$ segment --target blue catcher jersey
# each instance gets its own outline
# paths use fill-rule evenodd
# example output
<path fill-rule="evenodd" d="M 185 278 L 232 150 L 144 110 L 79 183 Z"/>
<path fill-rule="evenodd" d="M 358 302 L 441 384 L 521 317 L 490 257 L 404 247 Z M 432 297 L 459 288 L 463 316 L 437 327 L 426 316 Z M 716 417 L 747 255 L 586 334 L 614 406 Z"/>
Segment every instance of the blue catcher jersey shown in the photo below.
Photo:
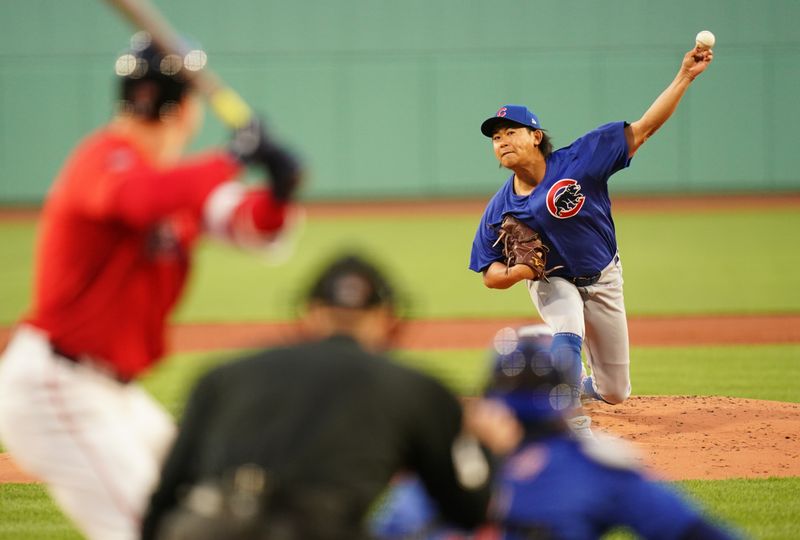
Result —
<path fill-rule="evenodd" d="M 603 125 L 579 138 L 570 145 L 554 152 L 547 158 L 545 177 L 529 196 L 515 195 L 513 187 L 513 174 L 493 197 L 484 212 L 473 242 L 470 264 L 471 271 L 482 272 L 493 262 L 503 260 L 501 246 L 493 247 L 498 235 L 497 230 L 505 214 L 512 214 L 538 232 L 550 250 L 547 260 L 549 268 L 562 265 L 551 275 L 572 277 L 593 275 L 606 267 L 616 253 L 617 246 L 607 186 L 609 176 L 630 164 L 624 130 L 625 122 L 616 122 Z"/>
<path fill-rule="evenodd" d="M 736 537 L 728 531 L 712 526 L 696 529 L 699 525 L 709 523 L 695 507 L 665 485 L 648 480 L 626 463 L 624 448 L 613 441 L 587 441 L 582 443 L 563 436 L 557 436 L 524 445 L 506 460 L 496 482 L 491 511 L 493 524 L 471 532 L 459 531 L 438 521 L 434 503 L 419 480 L 407 480 L 394 488 L 371 523 L 371 533 L 383 540 L 405 538 L 436 540 L 468 539 L 519 540 L 531 538 L 582 540 L 596 539 L 617 526 L 628 526 L 641 537 L 649 539 L 677 540 L 687 535 L 690 529 L 701 530 L 701 537 L 728 540 Z"/>
<path fill-rule="evenodd" d="M 635 530 L 643 538 L 679 539 L 689 527 L 701 518 L 696 510 L 663 485 L 648 481 L 637 472 L 622 464 L 613 464 L 615 448 L 603 449 L 602 444 L 596 441 L 585 442 L 584 447 L 576 441 L 563 438 L 553 438 L 522 447 L 506 462 L 498 488 L 497 503 L 494 509 L 497 520 L 510 530 L 504 538 L 511 539 L 518 537 L 512 532 L 516 526 L 523 530 L 529 527 L 550 534 L 552 538 L 587 539 L 597 538 L 615 526 L 625 525 Z M 607 453 L 610 463 L 601 463 L 605 459 L 590 455 L 591 448 L 599 449 L 599 454 Z"/>

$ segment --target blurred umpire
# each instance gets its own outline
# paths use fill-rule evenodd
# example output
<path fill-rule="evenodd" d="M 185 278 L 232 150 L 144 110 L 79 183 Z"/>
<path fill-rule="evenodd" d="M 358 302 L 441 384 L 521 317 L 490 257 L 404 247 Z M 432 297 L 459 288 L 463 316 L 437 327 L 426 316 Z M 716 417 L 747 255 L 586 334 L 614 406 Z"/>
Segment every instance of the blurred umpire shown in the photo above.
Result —
<path fill-rule="evenodd" d="M 462 410 L 456 398 L 433 378 L 396 364 L 382 355 L 398 329 L 395 294 L 384 276 L 370 263 L 359 256 L 346 256 L 333 261 L 311 285 L 302 321 L 311 339 L 293 346 L 263 351 L 213 370 L 200 380 L 189 399 L 178 437 L 166 462 L 160 484 L 152 499 L 143 530 L 143 539 L 259 538 L 282 539 L 350 539 L 366 537 L 362 522 L 371 504 L 398 470 L 415 470 L 446 519 L 469 528 L 483 520 L 489 497 L 490 468 L 487 455 L 475 437 L 462 429 Z"/>

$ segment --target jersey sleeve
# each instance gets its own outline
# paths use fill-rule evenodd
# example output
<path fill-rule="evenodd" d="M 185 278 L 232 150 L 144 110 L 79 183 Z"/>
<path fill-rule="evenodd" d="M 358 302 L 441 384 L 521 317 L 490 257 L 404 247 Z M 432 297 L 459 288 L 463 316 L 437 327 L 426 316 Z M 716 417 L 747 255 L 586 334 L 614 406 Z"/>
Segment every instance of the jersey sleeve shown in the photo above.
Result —
<path fill-rule="evenodd" d="M 492 224 L 493 218 L 492 204 L 489 205 L 484 213 L 481 219 L 473 240 L 469 266 L 470 270 L 478 273 L 482 272 L 495 261 L 504 261 L 501 247 L 494 245 L 498 237 L 498 232 Z"/>
<path fill-rule="evenodd" d="M 239 164 L 223 152 L 207 152 L 185 160 L 175 166 L 161 169 L 152 166 L 144 161 L 130 147 L 120 146 L 98 157 L 93 171 L 87 171 L 87 175 L 96 175 L 97 180 L 83 193 L 74 198 L 88 216 L 105 219 L 118 219 L 130 226 L 144 228 L 178 211 L 189 211 L 201 218 L 205 200 L 218 185 L 234 177 L 241 169 Z"/>
<path fill-rule="evenodd" d="M 206 230 L 215 236 L 242 247 L 257 246 L 262 242 L 274 239 L 274 234 L 283 227 L 287 217 L 288 203 L 276 199 L 268 188 L 251 188 L 238 181 L 228 181 L 216 187 L 207 198 L 204 207 L 204 222 Z"/>
<path fill-rule="evenodd" d="M 627 167 L 630 163 L 628 144 L 625 135 L 625 122 L 615 122 L 603 125 L 581 137 L 571 145 L 577 158 L 583 161 L 590 175 L 597 181 L 607 181 L 610 176 L 620 170 Z"/>

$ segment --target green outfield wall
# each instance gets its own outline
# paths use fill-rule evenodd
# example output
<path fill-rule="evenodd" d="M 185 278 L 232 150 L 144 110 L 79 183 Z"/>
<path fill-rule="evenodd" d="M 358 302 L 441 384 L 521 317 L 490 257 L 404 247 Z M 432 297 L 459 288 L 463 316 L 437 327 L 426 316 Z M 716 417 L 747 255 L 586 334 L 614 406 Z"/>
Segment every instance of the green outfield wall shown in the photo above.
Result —
<path fill-rule="evenodd" d="M 691 89 L 673 118 L 639 153 L 630 168 L 613 177 L 613 193 L 664 192 L 788 191 L 800 189 L 800 96 L 800 0 L 561 1 L 371 0 L 284 1 L 270 0 L 158 0 L 158 4 L 179 28 L 205 45 L 212 65 L 307 159 L 311 173 L 306 195 L 311 198 L 346 198 L 486 195 L 505 178 L 477 126 L 503 103 L 529 103 L 560 147 L 602 122 L 637 119 L 673 77 L 696 32 L 707 27 L 717 34 L 716 61 Z M 77 139 L 103 123 L 112 113 L 114 102 L 112 66 L 131 32 L 101 0 L 0 0 L 0 203 L 40 202 L 60 164 Z M 197 148 L 223 140 L 226 134 L 216 119 L 209 117 Z"/>

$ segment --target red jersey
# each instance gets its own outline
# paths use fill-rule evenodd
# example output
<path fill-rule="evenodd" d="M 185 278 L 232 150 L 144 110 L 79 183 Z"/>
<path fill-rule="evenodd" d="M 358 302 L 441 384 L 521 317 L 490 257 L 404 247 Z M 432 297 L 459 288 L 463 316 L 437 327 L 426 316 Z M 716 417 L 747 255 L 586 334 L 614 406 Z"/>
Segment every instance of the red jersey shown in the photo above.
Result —
<path fill-rule="evenodd" d="M 130 378 L 141 372 L 163 354 L 166 320 L 183 290 L 190 266 L 192 245 L 201 229 L 204 202 L 211 191 L 241 170 L 239 164 L 222 152 L 207 153 L 166 169 L 154 168 L 129 140 L 108 131 L 99 131 L 83 141 L 68 160 L 53 186 L 43 209 L 37 248 L 34 306 L 26 321 L 47 332 L 54 347 L 72 356 L 86 355 L 109 365 L 121 377 Z"/>

